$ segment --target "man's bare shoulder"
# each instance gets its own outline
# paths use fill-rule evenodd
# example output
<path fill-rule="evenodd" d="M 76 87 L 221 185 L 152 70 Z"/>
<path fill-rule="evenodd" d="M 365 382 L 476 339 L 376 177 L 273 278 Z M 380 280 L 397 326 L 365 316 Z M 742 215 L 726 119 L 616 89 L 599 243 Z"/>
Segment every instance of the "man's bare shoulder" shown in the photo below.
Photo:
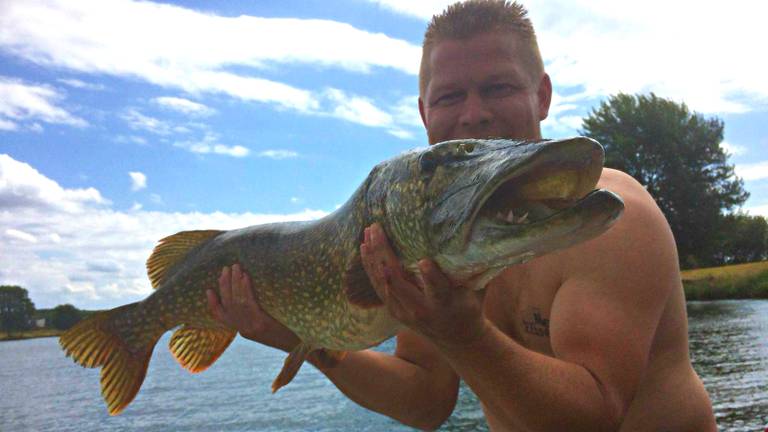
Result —
<path fill-rule="evenodd" d="M 657 275 L 661 272 L 673 278 L 677 276 L 677 254 L 673 236 L 666 219 L 652 197 L 642 185 L 626 173 L 611 169 L 604 169 L 597 187 L 609 189 L 621 196 L 625 204 L 624 213 L 608 231 L 594 239 L 571 248 L 562 253 L 564 268 L 577 273 L 591 270 L 605 273 L 618 272 L 624 274 L 638 272 L 646 272 Z"/>

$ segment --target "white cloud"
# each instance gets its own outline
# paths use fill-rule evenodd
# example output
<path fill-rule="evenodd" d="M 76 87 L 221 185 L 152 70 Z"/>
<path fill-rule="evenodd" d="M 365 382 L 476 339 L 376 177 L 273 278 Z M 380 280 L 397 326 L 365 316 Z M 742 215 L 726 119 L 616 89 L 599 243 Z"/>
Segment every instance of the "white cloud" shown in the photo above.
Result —
<path fill-rule="evenodd" d="M 661 97 L 684 102 L 695 111 L 707 113 L 736 113 L 765 108 L 768 104 L 768 81 L 764 77 L 764 71 L 768 69 L 768 57 L 755 53 L 749 41 L 768 40 L 768 29 L 763 22 L 768 12 L 768 3 L 749 0 L 734 0 L 725 7 L 719 2 L 649 0 L 641 2 L 626 0 L 552 0 L 525 2 L 535 27 L 546 66 L 556 86 L 583 88 L 585 97 L 596 100 L 617 92 L 634 93 L 654 92 Z M 454 1 L 368 0 L 397 12 L 426 20 Z M 557 124 L 556 118 L 549 124 Z"/>
<path fill-rule="evenodd" d="M 421 0 L 417 1 L 409 0 L 367 0 L 369 1 L 396 12 L 425 20 L 431 19 L 432 15 L 440 13 L 447 6 L 456 2 L 456 0 Z"/>
<path fill-rule="evenodd" d="M 211 132 L 206 132 L 204 136 L 201 140 L 183 141 L 175 142 L 173 146 L 183 148 L 194 153 L 205 154 L 213 153 L 235 157 L 244 157 L 251 153 L 249 149 L 239 145 L 229 146 L 219 143 L 219 136 Z"/>
<path fill-rule="evenodd" d="M 423 128 L 423 124 L 421 118 L 418 108 L 418 94 L 408 96 L 404 97 L 399 100 L 392 109 L 393 115 L 395 119 L 396 123 L 421 129 Z"/>
<path fill-rule="evenodd" d="M 207 116 L 211 115 L 216 111 L 204 105 L 187 99 L 176 97 L 159 97 L 153 99 L 154 102 L 166 108 L 183 113 L 184 114 L 200 116 Z"/>
<path fill-rule="evenodd" d="M 47 210 L 55 210 L 67 213 L 80 213 L 88 206 L 109 204 L 109 201 L 103 198 L 97 189 L 92 188 L 82 189 L 65 189 L 43 175 L 26 163 L 18 161 L 6 154 L 0 154 L 0 211 L 11 212 L 18 208 L 34 208 L 42 211 Z"/>
<path fill-rule="evenodd" d="M 80 80 L 72 78 L 73 79 L 58 79 L 57 81 L 74 88 L 80 89 L 93 90 L 104 90 L 105 87 L 103 85 L 99 84 L 88 83 Z"/>
<path fill-rule="evenodd" d="M 299 155 L 297 152 L 288 150 L 266 150 L 259 153 L 255 156 L 269 158 L 278 160 L 298 157 Z"/>
<path fill-rule="evenodd" d="M 763 180 L 768 178 L 768 161 L 763 161 L 759 162 L 746 164 L 735 164 L 735 171 L 737 175 L 747 181 Z"/>
<path fill-rule="evenodd" d="M 412 75 L 417 73 L 421 48 L 405 41 L 357 29 L 346 23 L 317 19 L 265 18 L 249 16 L 224 17 L 166 4 L 120 0 L 93 2 L 82 0 L 39 1 L 38 0 L 0 2 L 0 49 L 41 65 L 61 67 L 80 72 L 105 74 L 136 78 L 167 88 L 178 88 L 192 93 L 203 92 L 223 93 L 235 98 L 268 103 L 302 112 L 316 112 L 319 102 L 311 92 L 245 73 L 235 74 L 223 69 L 232 66 L 244 66 L 255 72 L 274 64 L 313 64 L 365 73 L 376 67 L 390 68 Z"/>
<path fill-rule="evenodd" d="M 132 129 L 146 131 L 161 135 L 169 135 L 174 131 L 174 127 L 169 123 L 165 121 L 149 116 L 143 114 L 136 109 L 132 108 L 126 110 L 126 112 L 121 115 L 121 118 L 127 122 Z"/>
<path fill-rule="evenodd" d="M 37 243 L 37 238 L 33 235 L 17 229 L 10 228 L 5 231 L 6 236 L 11 238 L 20 240 L 31 243 Z"/>
<path fill-rule="evenodd" d="M 131 191 L 137 191 L 143 189 L 147 187 L 147 180 L 146 175 L 140 172 L 128 172 L 131 179 Z"/>
<path fill-rule="evenodd" d="M 145 211 L 138 207 L 126 212 L 116 211 L 100 205 L 94 200 L 79 200 L 83 190 L 64 188 L 27 165 L 5 156 L 0 156 L 0 237 L 7 237 L 0 255 L 1 284 L 17 284 L 28 289 L 32 300 L 38 308 L 52 307 L 66 302 L 85 309 L 105 308 L 140 300 L 152 292 L 144 264 L 157 240 L 178 231 L 194 229 L 230 229 L 271 222 L 314 219 L 327 215 L 326 211 L 306 210 L 290 214 L 214 213 L 189 213 Z M 14 188 L 19 192 L 29 192 L 36 198 L 9 203 L 8 198 Z M 28 171 L 14 171 L 5 169 L 9 163 L 26 166 Z M 20 178 L 26 183 L 26 191 L 19 190 Z M 74 205 L 80 210 L 76 214 L 67 210 Z M 57 193 L 41 193 L 41 189 L 53 190 Z"/>
<path fill-rule="evenodd" d="M 86 121 L 71 114 L 62 108 L 56 105 L 62 97 L 56 90 L 48 86 L 28 84 L 18 79 L 0 76 L 0 129 L 7 130 L 18 130 L 17 125 L 19 121 L 42 121 L 47 123 L 62 124 L 77 127 L 84 127 L 88 125 Z M 0 41 L 3 35 L 0 30 Z"/>
<path fill-rule="evenodd" d="M 764 216 L 762 217 L 768 218 L 768 204 L 763 204 L 765 205 L 754 206 L 745 208 L 745 211 L 749 214 L 753 216 Z"/>
<path fill-rule="evenodd" d="M 368 126 L 379 127 L 387 127 L 393 125 L 393 119 L 391 115 L 379 109 L 368 99 L 356 96 L 351 96 L 338 89 L 330 88 L 325 91 L 325 96 L 334 106 L 330 111 L 333 116 Z"/>
<path fill-rule="evenodd" d="M 13 122 L 9 120 L 0 118 L 0 130 L 12 131 L 18 129 L 18 126 Z"/>
<path fill-rule="evenodd" d="M 720 147 L 728 153 L 733 156 L 738 156 L 743 155 L 747 153 L 747 147 L 724 141 L 720 143 Z"/>
<path fill-rule="evenodd" d="M 150 195 L 150 200 L 154 203 L 160 205 L 164 205 L 164 202 L 162 198 L 159 194 L 154 193 Z"/>
<path fill-rule="evenodd" d="M 414 134 L 412 132 L 401 129 L 391 129 L 387 131 L 387 132 L 391 135 L 401 139 L 410 139 L 414 138 Z"/>
<path fill-rule="evenodd" d="M 142 145 L 146 145 L 147 143 L 146 139 L 142 137 L 133 135 L 129 136 L 121 135 L 117 135 L 114 139 L 116 142 L 121 143 L 132 143 Z"/>

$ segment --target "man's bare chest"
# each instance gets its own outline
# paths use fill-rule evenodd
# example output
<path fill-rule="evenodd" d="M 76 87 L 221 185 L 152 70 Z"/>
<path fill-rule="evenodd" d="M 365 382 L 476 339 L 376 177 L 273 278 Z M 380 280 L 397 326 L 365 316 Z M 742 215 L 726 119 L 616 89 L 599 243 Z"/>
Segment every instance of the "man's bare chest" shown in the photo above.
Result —
<path fill-rule="evenodd" d="M 544 354 L 552 355 L 550 340 L 550 321 L 552 305 L 561 280 L 560 276 L 550 272 L 546 272 L 544 266 L 540 265 L 523 265 L 508 270 L 492 281 L 487 287 L 484 302 L 484 312 L 487 318 L 501 330 L 525 347 Z"/>

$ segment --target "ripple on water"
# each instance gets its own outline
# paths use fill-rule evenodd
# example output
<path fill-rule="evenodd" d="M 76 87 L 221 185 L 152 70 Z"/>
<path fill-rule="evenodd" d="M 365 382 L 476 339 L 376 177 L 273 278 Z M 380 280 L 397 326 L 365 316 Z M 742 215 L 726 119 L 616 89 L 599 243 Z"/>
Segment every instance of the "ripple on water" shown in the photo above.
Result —
<path fill-rule="evenodd" d="M 349 401 L 326 379 L 311 367 L 303 367 L 294 382 L 272 395 L 270 389 L 271 382 L 280 370 L 285 354 L 238 338 L 216 364 L 203 373 L 191 375 L 179 367 L 167 351 L 167 334 L 157 346 L 143 387 L 136 399 L 121 416 L 109 417 L 99 393 L 99 370 L 79 368 L 63 355 L 55 338 L 50 338 L 0 343 L 0 431 L 81 431 L 86 430 L 142 432 L 181 430 L 193 432 L 214 430 L 241 431 L 297 431 L 330 432 L 351 430 L 364 432 L 413 431 L 385 417 L 366 410 Z M 691 302 L 688 309 L 692 360 L 711 396 L 720 429 L 726 431 L 762 431 L 768 424 L 768 301 L 747 301 L 743 302 Z M 488 431 L 477 399 L 463 384 L 455 411 L 440 431 Z M 380 349 L 391 352 L 393 343 L 389 341 Z"/>

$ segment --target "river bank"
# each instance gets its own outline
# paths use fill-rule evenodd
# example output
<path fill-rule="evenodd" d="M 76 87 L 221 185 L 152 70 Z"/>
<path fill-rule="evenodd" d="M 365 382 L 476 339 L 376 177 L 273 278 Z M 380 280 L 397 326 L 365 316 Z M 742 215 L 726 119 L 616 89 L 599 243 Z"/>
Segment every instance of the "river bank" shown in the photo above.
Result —
<path fill-rule="evenodd" d="M 34 329 L 26 331 L 16 332 L 10 332 L 0 331 L 0 341 L 7 341 L 28 339 L 50 337 L 56 337 L 60 336 L 63 332 L 62 330 L 45 328 L 40 329 Z"/>
<path fill-rule="evenodd" d="M 681 275 L 687 300 L 705 300 L 768 299 L 768 261 L 690 270 L 683 271 Z"/>

